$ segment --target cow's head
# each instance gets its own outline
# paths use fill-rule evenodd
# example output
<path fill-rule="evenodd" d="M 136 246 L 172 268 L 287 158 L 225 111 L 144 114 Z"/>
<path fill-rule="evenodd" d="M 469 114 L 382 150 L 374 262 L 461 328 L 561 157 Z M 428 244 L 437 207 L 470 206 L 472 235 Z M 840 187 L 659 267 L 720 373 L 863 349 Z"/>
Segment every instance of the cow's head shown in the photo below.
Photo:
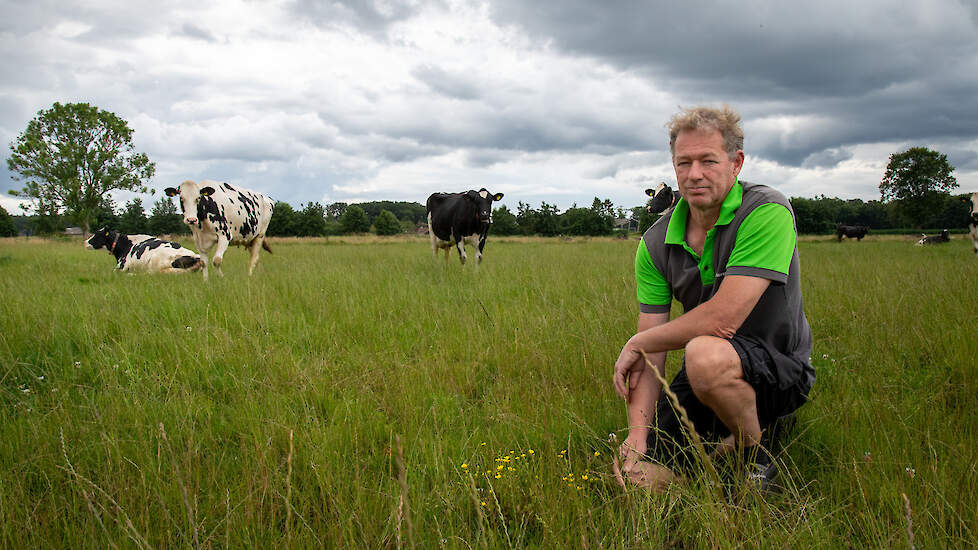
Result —
<path fill-rule="evenodd" d="M 209 186 L 201 187 L 195 182 L 191 180 L 186 180 L 180 184 L 179 188 L 175 188 L 169 187 L 164 190 L 165 194 L 170 197 L 179 196 L 180 207 L 183 213 L 184 221 L 187 225 L 195 225 L 200 226 L 206 214 L 207 205 L 205 203 L 214 192 L 214 188 Z"/>
<path fill-rule="evenodd" d="M 646 189 L 645 192 L 652 199 L 648 201 L 646 208 L 648 213 L 653 214 L 661 214 L 676 204 L 677 200 L 676 194 L 666 183 L 662 182 L 654 189 Z"/>
<path fill-rule="evenodd" d="M 99 249 L 104 247 L 110 250 L 113 243 L 114 237 L 114 232 L 110 231 L 107 227 L 103 227 L 95 232 L 92 236 L 87 239 L 85 243 L 85 248 L 89 250 Z"/>
<path fill-rule="evenodd" d="M 966 203 L 970 207 L 970 211 L 969 215 L 970 219 L 970 224 L 978 226 L 978 193 L 973 193 L 969 196 L 963 197 L 961 198 L 962 202 Z"/>
<path fill-rule="evenodd" d="M 469 190 L 463 195 L 466 200 L 470 201 L 476 206 L 477 214 L 480 222 L 486 224 L 491 223 L 492 202 L 501 200 L 505 196 L 501 193 L 492 194 L 484 188 L 477 191 Z"/>

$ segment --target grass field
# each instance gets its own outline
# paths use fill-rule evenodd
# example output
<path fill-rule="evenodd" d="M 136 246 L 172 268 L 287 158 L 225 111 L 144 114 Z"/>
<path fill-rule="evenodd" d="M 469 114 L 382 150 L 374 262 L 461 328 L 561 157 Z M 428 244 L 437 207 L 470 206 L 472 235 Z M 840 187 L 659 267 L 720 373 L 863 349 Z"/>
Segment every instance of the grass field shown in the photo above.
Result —
<path fill-rule="evenodd" d="M 249 279 L 243 249 L 228 251 L 224 277 L 122 275 L 105 251 L 85 251 L 79 241 L 0 239 L 0 545 L 7 548 L 303 548 L 969 548 L 978 538 L 978 336 L 978 262 L 965 239 L 926 249 L 907 239 L 868 239 L 859 243 L 807 238 L 801 245 L 806 310 L 814 333 L 818 379 L 785 453 L 787 490 L 763 500 L 747 492 L 725 500 L 709 482 L 691 481 L 658 496 L 618 488 L 609 477 L 610 434 L 625 435 L 625 409 L 611 387 L 611 365 L 635 326 L 634 240 L 490 239 L 481 269 L 433 259 L 425 239 L 277 240 Z"/>

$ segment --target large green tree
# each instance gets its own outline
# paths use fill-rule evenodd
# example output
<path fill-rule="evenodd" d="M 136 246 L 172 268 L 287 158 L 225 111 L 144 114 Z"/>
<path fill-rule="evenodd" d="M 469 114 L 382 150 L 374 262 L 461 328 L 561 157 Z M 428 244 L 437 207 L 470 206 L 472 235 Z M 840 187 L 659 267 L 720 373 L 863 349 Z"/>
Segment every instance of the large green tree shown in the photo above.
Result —
<path fill-rule="evenodd" d="M 155 174 L 155 166 L 144 153 L 135 152 L 132 141 L 132 131 L 126 121 L 112 113 L 86 103 L 68 103 L 63 105 L 56 102 L 50 109 L 40 111 L 10 146 L 11 155 L 7 162 L 15 180 L 25 182 L 22 190 L 9 192 L 13 195 L 28 197 L 50 210 L 62 211 L 82 227 L 87 235 L 90 231 L 90 223 L 107 193 L 113 190 L 147 191 L 144 183 Z"/>
<path fill-rule="evenodd" d="M 943 205 L 944 200 L 953 188 L 959 187 L 953 174 L 954 167 L 948 162 L 946 155 L 924 147 L 913 147 L 903 152 L 891 154 L 885 174 L 879 186 L 883 202 L 892 200 L 896 202 L 900 211 L 916 227 L 921 227 L 930 215 Z"/>

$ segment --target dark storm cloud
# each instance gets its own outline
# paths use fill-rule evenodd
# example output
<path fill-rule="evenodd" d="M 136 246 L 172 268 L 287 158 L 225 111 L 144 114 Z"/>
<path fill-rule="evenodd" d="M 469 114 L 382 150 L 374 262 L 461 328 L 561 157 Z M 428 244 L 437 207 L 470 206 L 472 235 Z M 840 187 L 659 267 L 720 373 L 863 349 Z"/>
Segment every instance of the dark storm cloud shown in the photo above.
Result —
<path fill-rule="evenodd" d="M 611 4 L 588 0 L 573 0 L 556 3 L 499 0 L 493 3 L 493 15 L 501 24 L 515 24 L 540 41 L 576 55 L 592 56 L 619 67 L 643 72 L 660 87 L 688 100 L 687 104 L 730 102 L 749 119 L 775 115 L 791 116 L 818 115 L 833 132 L 830 144 L 815 134 L 791 144 L 780 143 L 784 135 L 762 138 L 763 148 L 755 153 L 794 166 L 826 149 L 862 142 L 975 136 L 978 123 L 978 38 L 975 20 L 976 8 L 950 0 L 925 5 L 882 3 L 709 2 L 701 1 L 652 4 L 639 0 Z"/>
<path fill-rule="evenodd" d="M 806 168 L 821 168 L 834 166 L 853 157 L 853 151 L 840 148 L 832 148 L 810 154 L 803 162 L 802 166 Z"/>
<path fill-rule="evenodd" d="M 969 170 L 978 170 L 978 152 L 968 150 L 953 148 L 955 149 L 941 149 L 947 156 L 950 164 L 954 167 L 956 171 Z"/>

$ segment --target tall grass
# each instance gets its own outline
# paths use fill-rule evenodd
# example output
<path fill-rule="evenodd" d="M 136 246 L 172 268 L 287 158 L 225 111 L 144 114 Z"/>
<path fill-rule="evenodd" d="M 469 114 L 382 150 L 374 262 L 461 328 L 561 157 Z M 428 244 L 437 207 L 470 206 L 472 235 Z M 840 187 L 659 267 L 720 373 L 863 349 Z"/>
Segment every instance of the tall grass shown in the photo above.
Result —
<path fill-rule="evenodd" d="M 805 240 L 801 245 L 806 310 L 813 329 L 818 380 L 785 454 L 787 489 L 781 496 L 718 498 L 710 485 L 692 480 L 658 496 L 618 488 L 610 478 L 611 434 L 624 437 L 625 410 L 611 387 L 611 366 L 636 321 L 632 240 L 491 239 L 481 268 L 433 258 L 423 239 L 363 241 L 281 240 L 248 278 L 245 252 L 233 248 L 226 257 L 224 277 L 122 275 L 105 252 L 84 251 L 78 241 L 0 240 L 0 545 L 7 547 L 193 547 L 524 548 L 795 547 L 908 548 L 910 532 L 917 547 L 970 547 L 978 534 L 975 333 L 978 263 L 963 240 L 926 250 L 901 240 Z"/>

